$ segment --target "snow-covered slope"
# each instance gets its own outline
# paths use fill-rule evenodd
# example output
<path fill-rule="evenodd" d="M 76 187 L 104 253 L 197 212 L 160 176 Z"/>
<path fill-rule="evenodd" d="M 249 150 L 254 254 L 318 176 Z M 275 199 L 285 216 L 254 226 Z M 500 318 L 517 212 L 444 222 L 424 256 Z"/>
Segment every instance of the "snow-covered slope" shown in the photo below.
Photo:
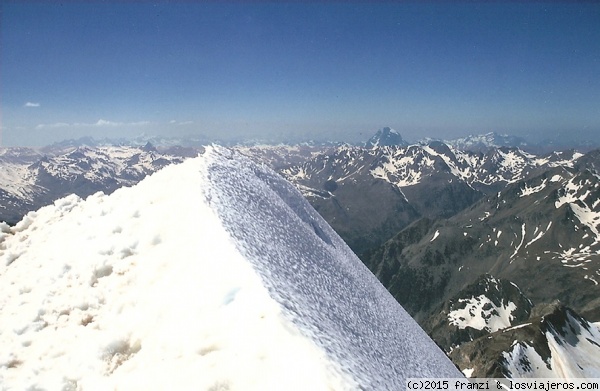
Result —
<path fill-rule="evenodd" d="M 84 200 L 72 195 L 28 215 L 14 227 L 2 226 L 0 273 L 0 390 L 99 390 L 115 389 L 138 390 L 166 389 L 223 390 L 400 390 L 406 377 L 461 376 L 454 366 L 292 186 L 273 173 L 223 149 L 209 149 L 203 156 L 164 168 L 131 188 L 121 188 L 109 196 L 97 193 Z"/>

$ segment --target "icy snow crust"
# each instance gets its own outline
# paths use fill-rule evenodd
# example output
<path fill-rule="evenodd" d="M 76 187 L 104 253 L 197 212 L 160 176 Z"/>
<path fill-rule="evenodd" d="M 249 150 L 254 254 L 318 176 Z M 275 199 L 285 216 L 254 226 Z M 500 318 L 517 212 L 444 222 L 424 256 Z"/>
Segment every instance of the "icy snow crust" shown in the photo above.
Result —
<path fill-rule="evenodd" d="M 305 390 L 400 389 L 406 376 L 459 376 L 459 372 L 292 187 L 271 172 L 221 150 L 209 150 L 204 156 L 165 168 L 131 188 L 121 188 L 108 197 L 98 192 L 84 201 L 73 195 L 28 215 L 16 227 L 0 226 L 0 390 L 164 390 Z"/>
<path fill-rule="evenodd" d="M 209 169 L 209 197 L 216 205 L 215 209 L 235 241 L 240 252 L 250 261 L 261 276 L 272 297 L 282 305 L 283 313 L 308 337 L 314 341 L 358 383 L 356 389 L 377 390 L 404 389 L 406 377 L 455 377 L 461 374 L 410 316 L 403 309 L 293 186 L 266 167 L 260 167 L 221 152 L 211 151 L 210 155 L 214 162 Z"/>

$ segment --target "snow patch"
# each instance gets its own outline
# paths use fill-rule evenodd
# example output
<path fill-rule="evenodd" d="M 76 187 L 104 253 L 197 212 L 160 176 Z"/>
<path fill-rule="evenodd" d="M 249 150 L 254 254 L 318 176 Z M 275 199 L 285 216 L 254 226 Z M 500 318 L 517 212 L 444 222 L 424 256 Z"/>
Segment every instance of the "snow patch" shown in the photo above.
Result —
<path fill-rule="evenodd" d="M 525 327 L 530 325 L 533 323 L 524 323 L 519 325 L 507 328 L 502 330 L 504 332 L 513 330 Z"/>
<path fill-rule="evenodd" d="M 524 187 L 521 191 L 520 197 L 523 197 L 531 195 L 539 192 L 546 188 L 546 180 L 544 180 L 541 184 L 536 186 L 530 187 L 526 184 Z"/>
<path fill-rule="evenodd" d="M 512 264 L 512 260 L 517 254 L 523 244 L 525 237 L 526 230 L 525 223 L 523 223 L 521 229 L 521 239 L 519 243 L 515 248 L 515 249 L 514 253 L 510 256 L 511 262 Z"/>
<path fill-rule="evenodd" d="M 547 377 L 556 377 L 549 366 L 551 365 L 541 357 L 534 348 L 523 342 L 514 341 L 511 351 L 502 353 L 503 357 L 506 362 L 506 368 L 510 378 L 524 378 Z"/>
<path fill-rule="evenodd" d="M 490 332 L 494 332 L 510 326 L 513 319 L 512 312 L 516 309 L 516 305 L 510 301 L 505 305 L 497 306 L 488 298 L 484 294 L 468 299 L 459 299 L 457 303 L 464 304 L 464 308 L 451 311 L 448 315 L 449 323 L 463 329 L 470 327 L 479 330 L 486 330 Z"/>

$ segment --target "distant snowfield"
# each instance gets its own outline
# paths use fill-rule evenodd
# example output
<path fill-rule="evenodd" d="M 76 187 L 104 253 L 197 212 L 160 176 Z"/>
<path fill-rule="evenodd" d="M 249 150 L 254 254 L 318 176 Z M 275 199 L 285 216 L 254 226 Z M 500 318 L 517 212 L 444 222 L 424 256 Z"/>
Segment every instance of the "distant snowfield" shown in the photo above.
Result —
<path fill-rule="evenodd" d="M 121 188 L 109 196 L 98 193 L 83 200 L 71 195 L 26 216 L 16 227 L 0 226 L 0 390 L 319 390 L 400 389 L 407 377 L 457 377 L 461 374 L 292 186 L 271 172 L 220 149 L 209 149 L 203 156 L 164 168 L 131 188 Z"/>

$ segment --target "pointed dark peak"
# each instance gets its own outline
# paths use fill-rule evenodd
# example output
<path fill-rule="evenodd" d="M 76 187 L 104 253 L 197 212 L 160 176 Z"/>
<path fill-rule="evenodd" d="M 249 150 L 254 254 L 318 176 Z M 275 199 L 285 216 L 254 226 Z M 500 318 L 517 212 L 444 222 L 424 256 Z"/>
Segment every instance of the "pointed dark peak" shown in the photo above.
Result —
<path fill-rule="evenodd" d="M 146 152 L 157 152 L 157 150 L 153 144 L 149 141 L 144 145 L 140 149 Z"/>
<path fill-rule="evenodd" d="M 90 152 L 93 148 L 89 146 L 85 145 L 80 145 L 68 152 L 63 155 L 67 156 L 72 159 L 82 159 L 86 157 Z"/>
<path fill-rule="evenodd" d="M 402 146 L 407 146 L 408 144 L 402 137 L 399 132 L 389 127 L 385 127 L 378 130 L 375 135 L 370 138 L 365 145 L 366 148 L 373 148 L 383 146 L 393 146 L 397 145 Z"/>

